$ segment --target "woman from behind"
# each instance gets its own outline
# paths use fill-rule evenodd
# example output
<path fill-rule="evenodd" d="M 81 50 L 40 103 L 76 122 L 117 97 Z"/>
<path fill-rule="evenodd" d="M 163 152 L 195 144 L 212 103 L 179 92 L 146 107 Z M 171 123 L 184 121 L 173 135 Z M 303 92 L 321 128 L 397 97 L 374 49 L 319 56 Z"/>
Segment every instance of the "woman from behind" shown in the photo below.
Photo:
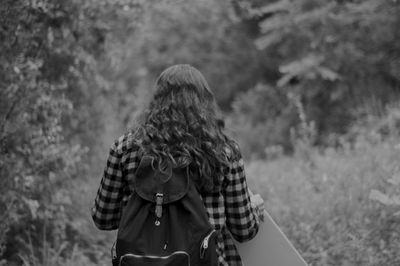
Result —
<path fill-rule="evenodd" d="M 252 202 L 246 179 L 242 157 L 237 143 L 227 136 L 224 131 L 224 122 L 220 116 L 215 99 L 203 75 L 196 69 L 189 65 L 175 65 L 164 70 L 157 80 L 154 94 L 150 103 L 138 118 L 135 127 L 129 132 L 120 137 L 111 147 L 107 163 L 100 185 L 92 212 L 93 220 L 98 228 L 104 230 L 111 230 L 118 229 L 122 211 L 132 192 L 128 183 L 127 177 L 129 173 L 135 173 L 143 156 L 150 156 L 156 163 L 156 168 L 162 172 L 177 166 L 186 166 L 201 196 L 208 215 L 209 222 L 218 232 L 216 249 L 219 265 L 242 265 L 241 260 L 233 241 L 232 237 L 241 242 L 249 240 L 256 235 L 263 212 L 263 201 L 257 194 Z"/>

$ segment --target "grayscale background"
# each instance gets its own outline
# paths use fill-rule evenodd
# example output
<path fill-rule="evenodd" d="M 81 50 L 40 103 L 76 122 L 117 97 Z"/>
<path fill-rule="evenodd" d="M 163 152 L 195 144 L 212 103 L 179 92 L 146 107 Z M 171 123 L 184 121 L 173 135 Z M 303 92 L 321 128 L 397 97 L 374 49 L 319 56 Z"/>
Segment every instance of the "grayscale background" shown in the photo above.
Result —
<path fill-rule="evenodd" d="M 1 0 L 0 5 L 0 265 L 64 266 L 71 265 L 110 265 L 109 250 L 115 238 L 115 232 L 99 232 L 91 221 L 90 212 L 111 143 L 133 124 L 138 113 L 146 104 L 156 78 L 162 70 L 173 64 L 186 63 L 193 65 L 204 74 L 216 96 L 229 133 L 239 142 L 245 161 L 246 172 L 250 188 L 265 199 L 265 207 L 309 264 L 325 266 L 400 266 L 400 1 L 394 0 L 158 0 Z"/>

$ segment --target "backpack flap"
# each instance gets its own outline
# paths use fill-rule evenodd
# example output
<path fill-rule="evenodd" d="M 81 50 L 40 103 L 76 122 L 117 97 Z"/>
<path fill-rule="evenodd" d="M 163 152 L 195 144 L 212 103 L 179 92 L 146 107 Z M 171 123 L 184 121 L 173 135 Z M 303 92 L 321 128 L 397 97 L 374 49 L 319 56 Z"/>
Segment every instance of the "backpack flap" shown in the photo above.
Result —
<path fill-rule="evenodd" d="M 186 168 L 174 168 L 169 171 L 169 173 L 163 173 L 156 169 L 153 164 L 154 163 L 154 159 L 148 156 L 144 156 L 141 161 L 133 179 L 133 186 L 135 191 L 141 198 L 154 203 L 158 206 L 176 201 L 180 199 L 188 192 L 189 186 L 189 177 L 186 172 Z"/>

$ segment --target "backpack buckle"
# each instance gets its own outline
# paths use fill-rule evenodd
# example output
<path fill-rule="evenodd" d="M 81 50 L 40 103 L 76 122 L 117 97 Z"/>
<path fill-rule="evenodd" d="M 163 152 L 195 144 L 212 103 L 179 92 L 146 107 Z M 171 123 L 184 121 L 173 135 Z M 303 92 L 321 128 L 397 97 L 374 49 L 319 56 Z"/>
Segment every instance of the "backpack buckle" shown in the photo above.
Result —
<path fill-rule="evenodd" d="M 162 217 L 162 206 L 164 198 L 162 197 L 164 196 L 163 193 L 157 193 L 156 196 L 156 204 L 155 209 L 156 221 L 155 223 L 157 226 L 160 225 L 159 219 Z"/>

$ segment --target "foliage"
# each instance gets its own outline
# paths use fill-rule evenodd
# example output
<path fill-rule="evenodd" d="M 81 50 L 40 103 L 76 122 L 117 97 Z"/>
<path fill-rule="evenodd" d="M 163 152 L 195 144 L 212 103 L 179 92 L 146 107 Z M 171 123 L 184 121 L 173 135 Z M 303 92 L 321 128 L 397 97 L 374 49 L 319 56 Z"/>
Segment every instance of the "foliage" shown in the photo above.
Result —
<path fill-rule="evenodd" d="M 267 206 L 310 263 L 317 265 L 397 265 L 396 250 L 400 241 L 398 235 L 398 139 L 400 112 L 397 105 L 400 80 L 399 1 L 379 1 L 367 0 L 347 1 L 307 0 L 290 1 L 226 0 L 155 1 L 135 0 L 63 0 L 2 0 L 0 7 L 0 265 L 108 265 L 108 252 L 114 234 L 99 233 L 92 224 L 88 210 L 94 198 L 109 145 L 134 119 L 145 103 L 156 76 L 167 66 L 177 63 L 189 63 L 199 68 L 209 82 L 227 118 L 227 125 L 235 134 L 246 158 L 251 160 L 248 171 L 251 185 L 257 187 L 267 200 Z"/>
<path fill-rule="evenodd" d="M 356 135 L 342 138 L 340 147 L 319 149 L 311 146 L 304 150 L 305 146 L 299 146 L 295 156 L 284 156 L 268 162 L 258 160 L 250 163 L 247 169 L 250 185 L 266 199 L 266 208 L 279 223 L 292 241 L 311 265 L 377 265 L 395 265 L 399 263 L 397 252 L 400 242 L 398 217 L 400 208 L 397 201 L 400 190 L 398 183 L 400 151 L 398 141 L 399 108 L 388 109 L 385 119 L 372 116 L 361 125 L 353 126 L 353 132 L 360 132 Z M 390 134 L 384 129 L 388 127 L 394 129 Z M 387 121 L 378 127 L 376 121 Z M 367 126 L 371 130 L 364 130 Z M 397 125 L 396 129 L 391 125 Z"/>
<path fill-rule="evenodd" d="M 81 159 L 87 152 L 86 146 L 97 142 L 83 142 L 94 127 L 101 127 L 101 121 L 83 125 L 100 110 L 86 105 L 98 93 L 95 88 L 100 82 L 88 81 L 87 76 L 101 76 L 99 55 L 105 52 L 106 30 L 112 30 L 113 23 L 100 22 L 97 17 L 106 13 L 115 16 L 121 5 L 126 6 L 134 1 L 124 1 L 113 4 L 113 9 L 97 13 L 99 4 L 111 6 L 106 1 L 96 2 L 96 7 L 88 3 L 82 6 L 76 1 L 55 1 L 45 0 L 33 1 L 5 0 L 0 5 L 0 85 L 0 172 L 1 176 L 0 197 L 0 252 L 1 264 L 15 265 L 58 265 L 48 257 L 51 251 L 57 250 L 53 255 L 63 261 L 77 246 L 77 241 L 82 245 L 87 245 L 86 240 L 80 240 L 73 212 L 75 178 L 85 172 L 85 161 Z M 120 16 L 120 22 L 126 17 Z M 81 134 L 80 141 L 75 140 Z"/>
<path fill-rule="evenodd" d="M 398 1 L 378 1 L 368 0 L 352 1 L 304 0 L 296 1 L 282 0 L 265 2 L 252 0 L 237 0 L 237 5 L 244 20 L 257 22 L 259 34 L 255 41 L 263 53 L 263 59 L 269 66 L 267 71 L 272 72 L 263 82 L 279 88 L 285 93 L 290 92 L 298 97 L 303 105 L 307 118 L 315 123 L 318 134 L 317 144 L 329 144 L 332 134 L 344 134 L 353 121 L 357 120 L 361 113 L 380 113 L 386 104 L 397 100 L 400 86 L 399 65 L 400 61 L 399 32 L 400 19 L 399 14 L 400 6 Z M 268 109 L 258 108 L 259 112 L 268 112 Z"/>
<path fill-rule="evenodd" d="M 290 130 L 291 126 L 297 124 L 299 117 L 297 116 L 296 107 L 290 99 L 286 96 L 284 92 L 274 87 L 266 85 L 258 84 L 255 88 L 239 95 L 236 100 L 232 103 L 232 110 L 227 123 L 229 128 L 234 132 L 240 143 L 242 152 L 247 158 L 252 157 L 258 157 L 262 158 L 267 156 L 268 147 L 281 147 L 282 151 L 287 151 L 291 149 L 291 143 L 287 141 L 290 139 Z"/>
<path fill-rule="evenodd" d="M 128 125 L 132 120 L 132 115 L 137 109 L 138 98 L 143 98 L 153 86 L 154 81 L 161 71 L 172 64 L 183 63 L 191 64 L 200 70 L 205 76 L 217 98 L 220 105 L 224 111 L 229 111 L 231 102 L 237 93 L 246 90 L 256 84 L 255 76 L 261 74 L 261 70 L 258 65 L 257 55 L 258 51 L 248 33 L 237 17 L 229 2 L 225 0 L 221 1 L 207 0 L 199 1 L 192 0 L 188 1 L 161 1 L 148 10 L 138 31 L 127 39 L 128 48 L 125 52 L 125 59 L 122 63 L 121 70 L 115 78 L 116 83 L 121 85 L 121 93 L 129 96 L 124 99 L 121 105 L 127 108 L 122 110 Z M 135 93 L 131 92 L 135 87 Z"/>

